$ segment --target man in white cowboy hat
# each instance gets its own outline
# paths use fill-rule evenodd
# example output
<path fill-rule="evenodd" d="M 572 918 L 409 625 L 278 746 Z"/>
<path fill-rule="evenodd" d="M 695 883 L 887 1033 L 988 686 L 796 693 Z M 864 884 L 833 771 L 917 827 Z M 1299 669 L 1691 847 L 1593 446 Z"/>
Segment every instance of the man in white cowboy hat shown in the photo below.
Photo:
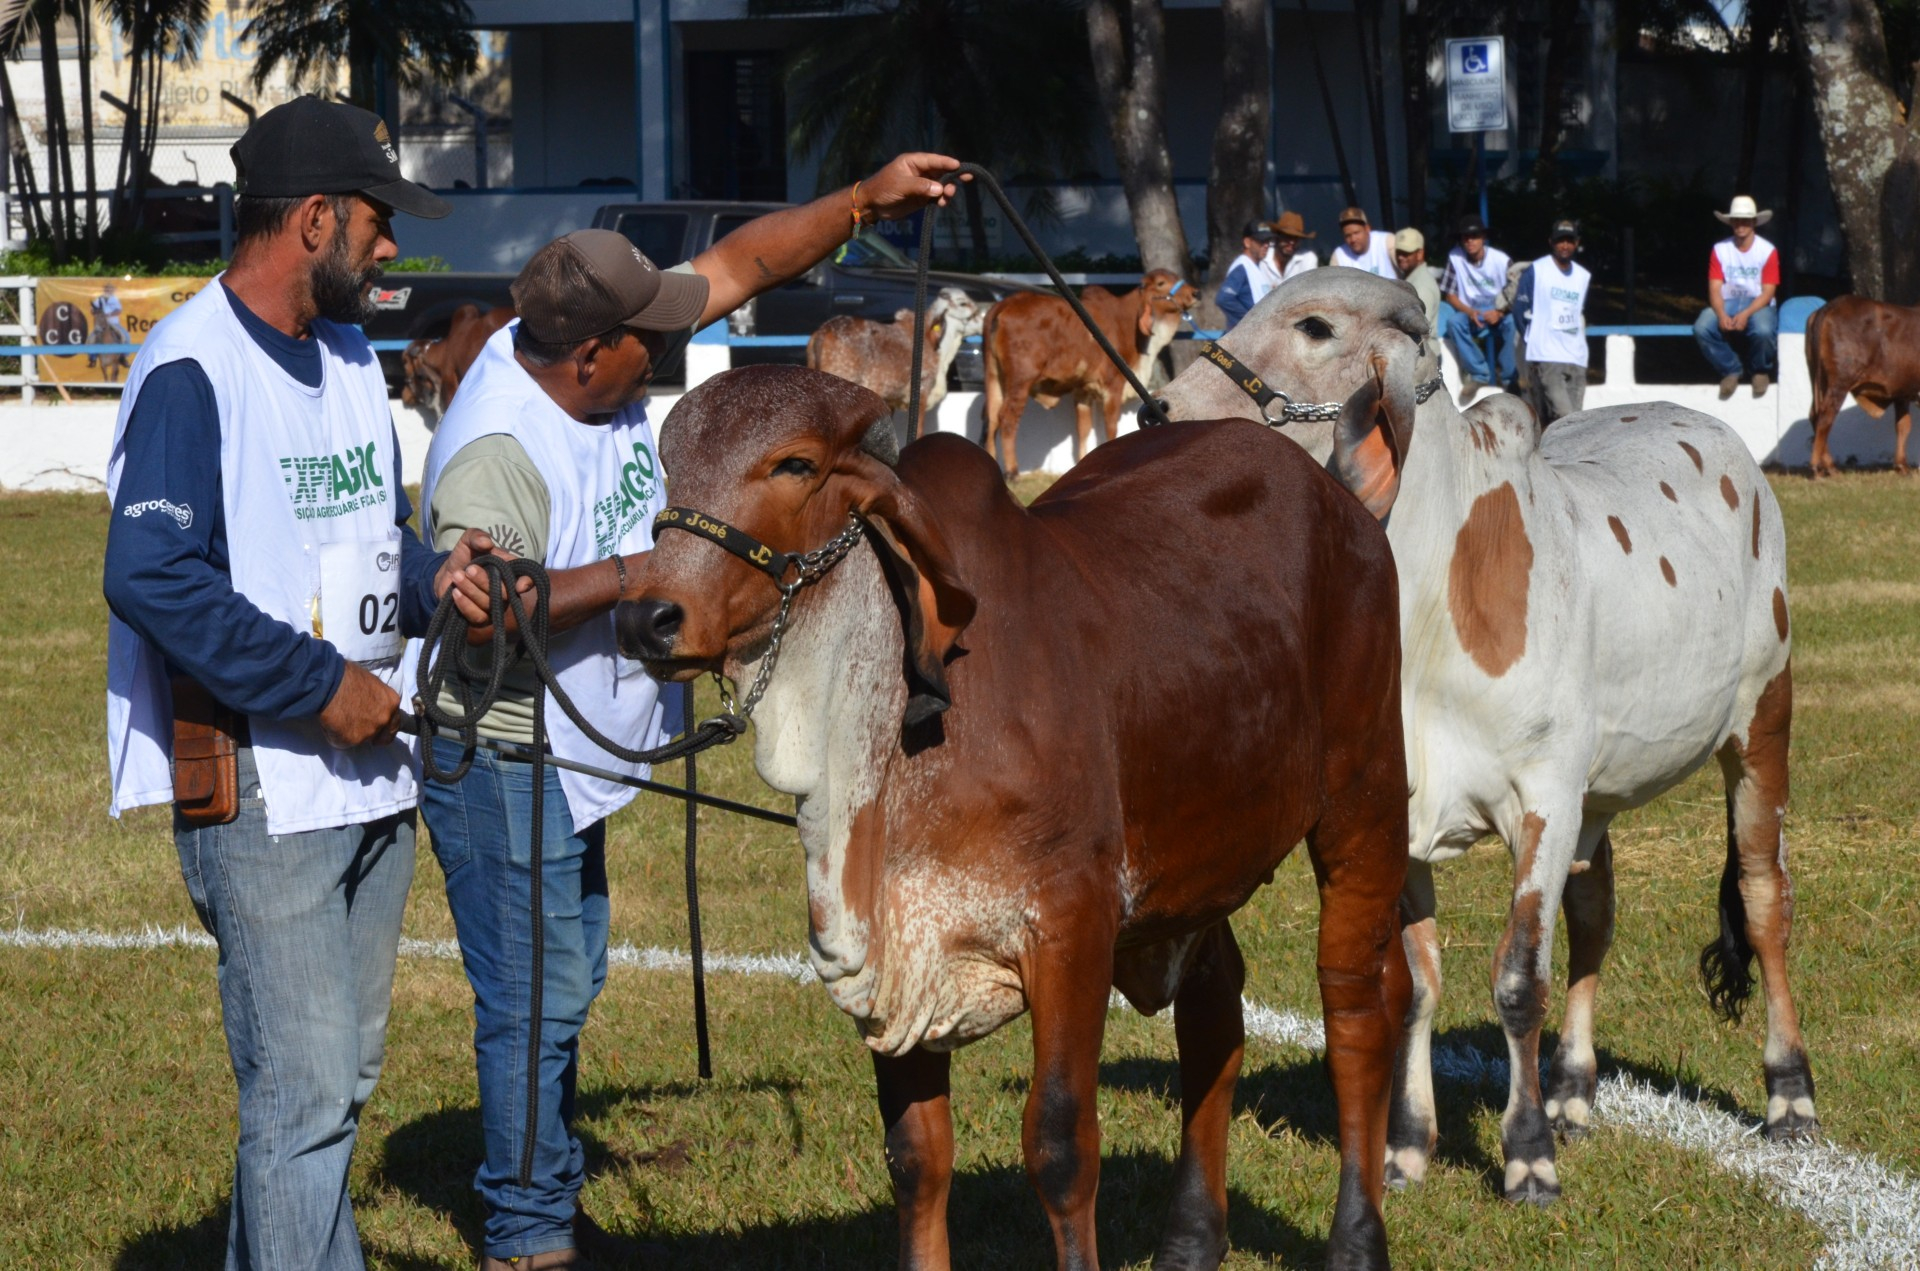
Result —
<path fill-rule="evenodd" d="M 1731 228 L 1732 236 L 1714 244 L 1708 276 L 1709 308 L 1702 311 L 1694 326 L 1694 336 L 1703 354 L 1721 377 L 1718 394 L 1723 401 L 1731 397 L 1738 386 L 1744 369 L 1751 372 L 1753 397 L 1764 396 L 1777 366 L 1777 312 L 1774 302 L 1780 279 L 1779 255 L 1773 244 L 1757 235 L 1757 228 L 1769 222 L 1773 212 L 1758 208 L 1751 195 L 1735 196 L 1727 212 L 1714 212 L 1716 218 Z M 1736 336 L 1745 344 L 1745 365 L 1732 343 Z"/>

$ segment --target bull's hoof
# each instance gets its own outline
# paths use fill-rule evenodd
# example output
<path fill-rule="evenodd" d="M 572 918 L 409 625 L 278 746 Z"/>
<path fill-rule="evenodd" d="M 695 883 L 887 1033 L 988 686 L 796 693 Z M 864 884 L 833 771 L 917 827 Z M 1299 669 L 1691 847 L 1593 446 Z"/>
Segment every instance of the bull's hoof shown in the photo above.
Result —
<path fill-rule="evenodd" d="M 1817 1118 L 1813 1113 L 1810 1100 L 1795 1100 L 1806 1103 L 1805 1111 L 1790 1106 L 1781 1111 L 1778 1116 L 1772 1115 L 1772 1108 L 1764 1132 L 1769 1141 L 1779 1143 L 1803 1143 L 1815 1141 L 1820 1135 L 1821 1128 Z"/>
<path fill-rule="evenodd" d="M 1512 1160 L 1507 1163 L 1504 1183 L 1504 1199 L 1511 1203 L 1531 1205 L 1544 1208 L 1558 1200 L 1561 1192 L 1554 1163 L 1551 1159 L 1544 1158 L 1531 1161 Z"/>
<path fill-rule="evenodd" d="M 1597 1076 L 1594 1071 L 1562 1066 L 1557 1060 L 1552 1071 L 1543 1110 L 1552 1132 L 1568 1140 L 1584 1137 L 1590 1132 L 1591 1111 L 1597 1088 Z"/>
<path fill-rule="evenodd" d="M 1405 1190 L 1422 1184 L 1427 1174 L 1429 1162 L 1429 1154 L 1420 1148 L 1412 1146 L 1396 1148 L 1389 1144 L 1385 1165 L 1385 1185 L 1392 1190 Z"/>
<path fill-rule="evenodd" d="M 1162 1241 L 1153 1258 L 1152 1267 L 1155 1271 L 1214 1271 L 1222 1265 L 1229 1248 L 1224 1235 L 1199 1238 L 1179 1236 L 1169 1233 Z"/>

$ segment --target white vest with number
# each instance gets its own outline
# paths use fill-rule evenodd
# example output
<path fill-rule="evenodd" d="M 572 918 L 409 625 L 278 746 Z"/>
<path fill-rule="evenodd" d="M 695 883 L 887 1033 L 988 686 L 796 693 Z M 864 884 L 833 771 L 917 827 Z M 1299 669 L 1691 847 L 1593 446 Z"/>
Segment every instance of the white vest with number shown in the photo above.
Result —
<path fill-rule="evenodd" d="M 395 523 L 394 432 L 384 376 L 364 336 L 357 329 L 315 320 L 310 332 L 321 353 L 322 384 L 310 389 L 285 372 L 242 325 L 217 279 L 154 328 L 135 360 L 123 393 L 108 469 L 109 500 L 116 496 L 126 459 L 123 436 L 142 385 L 154 368 L 184 358 L 197 362 L 211 383 L 219 419 L 221 488 L 232 586 L 268 616 L 333 644 L 398 691 L 403 647 L 398 624 L 400 533 Z M 248 720 L 271 835 L 358 824 L 415 806 L 417 785 L 406 745 L 334 749 L 313 717 L 277 721 L 257 716 Z M 171 801 L 171 700 L 164 655 L 115 617 L 109 631 L 108 734 L 115 815 L 128 808 Z"/>
<path fill-rule="evenodd" d="M 1355 255 L 1344 243 L 1334 246 L 1330 259 L 1331 265 L 1358 268 L 1384 278 L 1395 279 L 1399 277 L 1392 251 L 1392 235 L 1384 231 L 1370 231 L 1367 252 L 1363 255 Z"/>
<path fill-rule="evenodd" d="M 1533 280 L 1531 316 L 1524 355 L 1529 362 L 1569 364 L 1584 367 L 1588 365 L 1588 348 L 1585 336 L 1583 312 L 1590 281 L 1590 273 L 1576 263 L 1570 263 L 1570 274 L 1562 274 L 1555 258 L 1549 255 L 1532 262 Z"/>
<path fill-rule="evenodd" d="M 1722 279 L 1722 304 L 1728 315 L 1735 315 L 1748 307 L 1762 295 L 1765 268 L 1777 250 L 1768 240 L 1756 235 L 1749 250 L 1743 254 L 1737 249 L 1731 237 L 1715 243 L 1714 254 L 1720 267 Z"/>
<path fill-rule="evenodd" d="M 1484 249 L 1481 261 L 1475 265 L 1461 248 L 1455 248 L 1449 253 L 1448 284 L 1446 289 L 1477 312 L 1495 308 L 1506 286 L 1511 261 L 1507 254 L 1490 246 Z"/>
<path fill-rule="evenodd" d="M 466 445 L 487 435 L 506 434 L 520 444 L 544 479 L 550 500 L 545 566 L 549 570 L 569 569 L 652 548 L 654 515 L 664 507 L 663 484 L 653 433 L 642 402 L 628 406 L 602 425 L 577 422 L 558 407 L 516 361 L 511 341 L 517 321 L 493 334 L 468 372 L 437 430 L 427 456 L 420 503 L 430 519 L 434 486 L 447 463 Z M 658 747 L 667 737 L 662 687 L 617 651 L 613 613 L 605 613 L 552 638 L 547 655 L 559 681 L 582 714 L 603 734 L 630 749 Z M 637 793 L 630 787 L 562 769 L 560 778 L 576 830 L 582 830 L 629 803 Z M 550 697 L 544 721 L 555 756 L 634 776 L 648 776 L 646 766 L 623 763 L 588 740 Z"/>

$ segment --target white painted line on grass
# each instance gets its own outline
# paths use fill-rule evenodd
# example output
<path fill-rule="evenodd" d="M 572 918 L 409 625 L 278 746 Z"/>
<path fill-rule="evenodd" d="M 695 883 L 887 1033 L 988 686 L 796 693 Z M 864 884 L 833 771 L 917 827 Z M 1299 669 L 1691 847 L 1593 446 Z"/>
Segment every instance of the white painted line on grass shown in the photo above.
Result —
<path fill-rule="evenodd" d="M 1593 1112 L 1595 1120 L 1705 1155 L 1726 1171 L 1753 1180 L 1818 1226 L 1828 1240 L 1818 1265 L 1840 1271 L 1857 1268 L 1920 1267 L 1920 1184 L 1867 1154 L 1853 1153 L 1828 1141 L 1793 1146 L 1766 1142 L 1758 1119 L 1732 1116 L 1675 1090 L 1663 1093 L 1648 1084 L 1618 1075 L 1602 1078 Z M 0 947 L 34 949 L 150 950 L 170 947 L 213 948 L 212 936 L 186 927 L 150 928 L 130 933 L 0 928 Z M 1310 1050 L 1325 1048 L 1322 1020 L 1243 1000 L 1247 1033 L 1266 1042 Z M 1452 1083 L 1507 1086 L 1508 1061 L 1460 1045 L 1436 1047 L 1432 1058 L 1435 1075 Z M 714 972 L 774 976 L 803 984 L 816 978 L 807 958 L 791 955 L 734 955 L 708 952 L 705 967 Z M 619 944 L 609 948 L 610 965 L 650 970 L 685 971 L 692 965 L 685 951 Z M 457 960 L 455 941 L 402 940 L 402 957 Z"/>

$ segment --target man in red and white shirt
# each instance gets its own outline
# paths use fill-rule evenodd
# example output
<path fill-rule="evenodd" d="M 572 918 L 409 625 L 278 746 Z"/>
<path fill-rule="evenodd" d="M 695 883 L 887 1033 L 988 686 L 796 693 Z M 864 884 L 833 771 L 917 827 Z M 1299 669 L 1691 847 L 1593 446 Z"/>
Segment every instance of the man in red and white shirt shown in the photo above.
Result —
<path fill-rule="evenodd" d="M 1753 396 L 1759 398 L 1769 389 L 1777 364 L 1777 310 L 1774 299 L 1780 282 L 1779 255 L 1773 244 L 1757 235 L 1757 228 L 1771 220 L 1772 211 L 1758 209 L 1754 199 L 1745 195 L 1734 198 L 1727 213 L 1715 212 L 1715 217 L 1732 229 L 1732 236 L 1714 245 L 1708 272 L 1709 309 L 1703 310 L 1694 326 L 1694 336 L 1704 356 L 1721 376 L 1718 395 L 1724 401 L 1733 395 L 1745 370 L 1750 370 Z M 1745 365 L 1734 345 L 1736 340 L 1745 345 Z"/>

